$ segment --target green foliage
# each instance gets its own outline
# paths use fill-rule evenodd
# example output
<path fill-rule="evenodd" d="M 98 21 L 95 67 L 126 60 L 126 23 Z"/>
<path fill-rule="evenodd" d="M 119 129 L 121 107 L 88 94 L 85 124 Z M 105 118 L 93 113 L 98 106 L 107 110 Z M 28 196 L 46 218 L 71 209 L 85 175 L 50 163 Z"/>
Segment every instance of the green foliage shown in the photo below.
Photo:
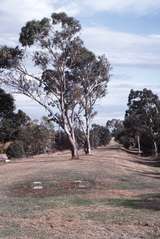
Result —
<path fill-rule="evenodd" d="M 23 55 L 23 50 L 20 50 L 19 47 L 11 48 L 6 46 L 2 46 L 1 48 L 0 46 L 0 68 L 4 69 L 8 68 L 7 69 L 17 66 L 20 60 L 22 59 Z"/>
<path fill-rule="evenodd" d="M 124 128 L 123 121 L 118 119 L 111 119 L 113 120 L 108 120 L 106 124 L 106 126 L 109 131 L 112 135 L 114 137 L 115 137 L 122 131 L 123 131 Z"/>
<path fill-rule="evenodd" d="M 56 132 L 55 137 L 55 148 L 58 150 L 63 150 L 70 149 L 71 147 L 71 145 L 67 136 L 65 132 L 60 130 Z"/>
<path fill-rule="evenodd" d="M 23 142 L 23 144 L 26 155 L 35 155 L 48 152 L 48 150 L 51 150 L 53 141 L 54 139 L 54 131 L 49 130 L 44 126 L 40 124 L 37 124 L 33 122 L 31 122 L 31 123 L 22 128 L 18 135 L 18 139 Z"/>
<path fill-rule="evenodd" d="M 5 142 L 9 141 L 14 140 L 16 139 L 18 134 L 21 130 L 28 122 L 31 119 L 22 111 L 20 110 L 16 113 L 14 113 L 14 112 L 7 117 L 8 118 L 4 117 L 0 122 L 0 133 L 1 131 L 0 138 L 0 142 Z"/>
<path fill-rule="evenodd" d="M 136 90 L 138 91 L 131 90 L 128 100 L 128 110 L 126 111 L 124 123 L 124 130 L 125 131 L 121 132 L 125 138 L 129 138 L 128 142 L 129 146 L 135 147 L 139 147 L 138 146 L 137 138 L 139 137 L 141 150 L 146 154 L 150 153 L 150 154 L 154 152 L 156 154 L 158 153 L 159 147 L 159 140 L 158 140 L 160 136 L 160 101 L 157 95 L 153 94 L 151 90 L 146 89 L 142 89 L 144 90 L 142 91 Z"/>
<path fill-rule="evenodd" d="M 53 123 L 47 120 L 47 118 L 43 118 L 41 124 L 34 123 L 30 119 L 24 112 L 20 110 L 16 113 L 14 112 L 15 108 L 14 104 L 14 100 L 12 96 L 1 89 L 0 90 L 0 142 L 5 143 L 10 141 L 14 142 L 10 146 L 7 151 L 8 156 L 14 158 L 22 157 L 24 155 L 33 155 L 47 152 L 47 151 L 52 149 L 54 142 L 54 130 Z"/>
<path fill-rule="evenodd" d="M 5 142 L 13 140 L 17 139 L 16 138 L 18 133 L 22 126 L 24 126 L 30 119 L 23 111 L 19 110 L 18 111 L 17 113 L 14 112 L 15 108 L 14 101 L 13 97 L 9 94 L 7 94 L 4 90 L 0 89 L 0 142 Z"/>
<path fill-rule="evenodd" d="M 19 141 L 16 141 L 10 145 L 7 150 L 6 153 L 9 159 L 10 158 L 21 158 L 25 156 L 25 152 L 23 146 L 23 142 Z"/>
<path fill-rule="evenodd" d="M 40 21 L 36 21 L 34 20 L 27 22 L 25 26 L 23 27 L 22 27 L 20 36 L 19 40 L 23 46 L 29 46 L 33 45 L 36 40 L 38 40 L 39 37 L 43 37 L 48 34 L 49 28 L 49 20 L 50 19 L 44 18 Z"/>
<path fill-rule="evenodd" d="M 15 108 L 14 101 L 13 97 L 9 94 L 4 91 L 4 90 L 0 88 L 0 119 L 5 118 L 3 117 L 7 117 L 11 114 L 12 114 Z"/>
<path fill-rule="evenodd" d="M 120 134 L 116 135 L 116 140 L 126 148 L 129 149 L 129 148 L 131 144 L 131 140 L 132 140 L 128 135 L 123 132 L 124 133 L 118 133 Z"/>
<path fill-rule="evenodd" d="M 95 124 L 91 126 L 93 127 L 92 128 L 90 134 L 91 146 L 95 148 L 99 146 L 104 146 L 108 144 L 111 138 L 111 135 L 109 131 L 106 127 Z"/>

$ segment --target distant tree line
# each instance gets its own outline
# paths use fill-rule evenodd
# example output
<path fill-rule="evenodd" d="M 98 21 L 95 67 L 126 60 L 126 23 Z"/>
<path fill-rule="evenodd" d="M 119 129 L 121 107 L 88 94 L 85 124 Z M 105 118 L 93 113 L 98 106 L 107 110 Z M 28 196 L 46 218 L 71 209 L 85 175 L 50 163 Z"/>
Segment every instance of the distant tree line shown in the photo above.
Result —
<path fill-rule="evenodd" d="M 124 120 L 113 119 L 107 121 L 106 126 L 96 124 L 92 124 L 90 128 L 90 147 L 94 148 L 107 145 L 112 137 L 126 148 L 129 149 L 136 149 L 144 155 L 154 155 L 157 157 L 160 151 L 160 102 L 159 97 L 150 90 L 146 89 L 142 90 L 131 90 L 128 99 L 128 108 L 126 111 Z M 6 152 L 9 157 L 19 157 L 35 155 L 45 153 L 53 152 L 57 150 L 64 150 L 69 149 L 72 147 L 68 136 L 64 130 L 59 127 L 59 130 L 55 130 L 54 123 L 47 117 L 43 117 L 40 121 L 32 120 L 21 110 L 16 111 L 13 97 L 2 89 L 0 89 L 0 153 Z M 86 140 L 84 131 L 77 127 L 75 130 L 75 136 L 78 149 L 82 149 L 86 152 L 86 147 L 84 147 Z M 9 142 L 7 150 L 2 147 Z"/>
<path fill-rule="evenodd" d="M 157 157 L 160 151 L 160 102 L 159 97 L 150 90 L 146 89 L 141 90 L 131 90 L 129 95 L 128 102 L 128 109 L 126 110 L 125 117 L 123 122 L 115 131 L 115 138 L 128 149 L 133 149 L 137 148 L 139 152 L 145 155 L 154 155 Z"/>
<path fill-rule="evenodd" d="M 13 158 L 18 158 L 40 154 L 42 154 L 56 151 L 57 150 L 63 150 L 70 149 L 71 145 L 67 135 L 63 129 L 55 130 L 54 123 L 47 117 L 42 117 L 41 121 L 35 120 L 31 120 L 24 112 L 20 110 L 16 111 L 14 99 L 11 95 L 7 93 L 2 89 L 0 89 L 0 153 L 7 153 L 8 157 Z M 91 148 L 95 148 L 99 146 L 106 145 L 110 139 L 110 135 L 109 130 L 105 127 L 98 125 L 92 125 L 90 135 Z M 80 129 L 76 127 L 75 134 L 76 140 L 78 144 L 78 148 L 85 150 L 84 146 L 85 140 L 85 136 L 84 132 Z M 6 148 L 3 146 L 8 145 Z"/>

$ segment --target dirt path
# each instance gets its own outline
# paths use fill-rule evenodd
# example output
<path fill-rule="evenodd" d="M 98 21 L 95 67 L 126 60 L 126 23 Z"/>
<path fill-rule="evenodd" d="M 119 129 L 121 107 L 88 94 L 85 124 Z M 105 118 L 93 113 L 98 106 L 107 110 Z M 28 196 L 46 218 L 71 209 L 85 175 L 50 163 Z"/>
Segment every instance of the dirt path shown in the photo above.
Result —
<path fill-rule="evenodd" d="M 160 238 L 160 168 L 147 163 L 137 156 L 128 154 L 120 150 L 119 147 L 112 142 L 107 148 L 100 148 L 94 151 L 91 156 L 82 155 L 81 160 L 75 161 L 69 160 L 70 156 L 69 152 L 59 153 L 52 155 L 46 155 L 28 159 L 17 160 L 8 164 L 0 165 L 0 238 L 20 239 L 23 238 L 43 239 L 52 238 L 59 239 L 63 238 L 72 239 L 102 239 L 111 238 L 115 239 L 130 238 Z M 41 188 L 35 189 L 36 184 Z"/>

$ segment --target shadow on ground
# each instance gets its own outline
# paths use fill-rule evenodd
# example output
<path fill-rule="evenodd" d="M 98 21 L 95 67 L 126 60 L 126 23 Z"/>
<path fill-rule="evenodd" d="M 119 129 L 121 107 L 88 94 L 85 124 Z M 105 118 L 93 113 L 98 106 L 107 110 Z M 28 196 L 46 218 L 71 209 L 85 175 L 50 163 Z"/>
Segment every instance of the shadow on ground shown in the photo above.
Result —
<path fill-rule="evenodd" d="M 150 159 L 148 160 L 144 159 L 140 159 L 138 157 L 136 161 L 132 161 L 143 165 L 144 165 L 152 167 L 160 167 L 160 160 L 154 160 Z"/>
<path fill-rule="evenodd" d="M 127 208 L 136 209 L 143 209 L 159 211 L 160 209 L 160 193 L 156 193 L 158 194 L 148 194 L 142 195 L 137 198 L 118 198 L 112 199 L 108 202 L 113 206 L 117 206 L 116 207 L 122 206 Z"/>

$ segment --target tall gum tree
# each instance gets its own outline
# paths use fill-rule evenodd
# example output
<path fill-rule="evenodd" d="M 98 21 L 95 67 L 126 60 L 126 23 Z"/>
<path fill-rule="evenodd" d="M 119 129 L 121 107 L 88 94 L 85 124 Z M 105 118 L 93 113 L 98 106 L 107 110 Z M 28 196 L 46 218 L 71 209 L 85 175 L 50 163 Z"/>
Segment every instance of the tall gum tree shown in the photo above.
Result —
<path fill-rule="evenodd" d="M 85 122 L 86 128 L 85 134 L 89 145 L 89 130 L 90 120 L 93 114 L 93 108 L 96 94 L 99 90 L 99 82 L 103 74 L 104 82 L 102 79 L 102 85 L 106 85 L 108 73 L 108 64 L 104 58 L 96 58 L 93 53 L 89 53 L 85 48 L 82 41 L 79 36 L 81 28 L 80 23 L 75 19 L 66 15 L 65 13 L 53 13 L 50 18 L 44 18 L 40 21 L 36 20 L 29 21 L 21 30 L 19 41 L 21 46 L 15 48 L 1 47 L 0 52 L 0 70 L 1 82 L 16 89 L 16 91 L 29 97 L 45 108 L 49 113 L 49 117 L 63 128 L 69 139 L 71 147 L 72 158 L 79 159 L 78 148 L 75 135 L 75 130 L 77 126 L 77 122 L 82 121 L 82 112 L 84 112 L 86 123 Z M 85 50 L 91 56 L 88 62 L 82 53 Z M 91 147 L 87 146 L 89 152 Z M 103 90 L 101 94 L 104 95 Z"/>
<path fill-rule="evenodd" d="M 143 89 L 142 91 L 140 90 L 136 90 L 138 91 L 131 90 L 128 101 L 128 109 L 126 112 L 124 124 L 125 128 L 128 129 L 128 132 L 137 139 L 137 144 L 139 148 L 139 152 L 141 152 L 141 139 L 144 132 L 147 132 L 151 139 L 154 150 L 155 156 L 159 155 L 158 154 L 158 146 L 157 144 L 160 133 L 160 101 L 157 95 L 155 95 L 152 91 L 147 89 Z"/>
<path fill-rule="evenodd" d="M 21 44 L 21 48 L 11 49 L 13 48 L 2 47 L 0 53 L 0 65 L 2 70 L 1 73 L 1 81 L 10 86 L 16 89 L 18 93 L 21 93 L 31 98 L 45 108 L 49 113 L 49 117 L 63 128 L 67 135 L 70 141 L 72 154 L 72 158 L 78 159 L 79 158 L 77 145 L 75 137 L 75 120 L 77 116 L 78 108 L 78 97 L 76 93 L 77 81 L 70 76 L 70 67 L 74 62 L 80 47 L 83 43 L 78 36 L 81 27 L 78 21 L 71 17 L 69 17 L 64 13 L 53 13 L 50 19 L 44 18 L 40 21 L 35 20 L 27 22 L 25 26 L 22 27 L 19 40 Z"/>
<path fill-rule="evenodd" d="M 105 56 L 101 56 L 97 57 L 90 51 L 84 47 L 83 46 L 80 50 L 79 55 L 78 54 L 76 65 L 74 65 L 73 74 L 74 75 L 79 77 L 79 82 L 81 82 L 81 88 L 80 108 L 82 112 L 82 114 L 80 120 L 80 125 L 85 135 L 84 148 L 86 154 L 91 154 L 90 133 L 91 127 L 91 123 L 96 113 L 94 109 L 96 104 L 98 100 L 106 95 L 106 92 L 108 83 L 110 76 L 110 65 L 106 57 Z"/>

